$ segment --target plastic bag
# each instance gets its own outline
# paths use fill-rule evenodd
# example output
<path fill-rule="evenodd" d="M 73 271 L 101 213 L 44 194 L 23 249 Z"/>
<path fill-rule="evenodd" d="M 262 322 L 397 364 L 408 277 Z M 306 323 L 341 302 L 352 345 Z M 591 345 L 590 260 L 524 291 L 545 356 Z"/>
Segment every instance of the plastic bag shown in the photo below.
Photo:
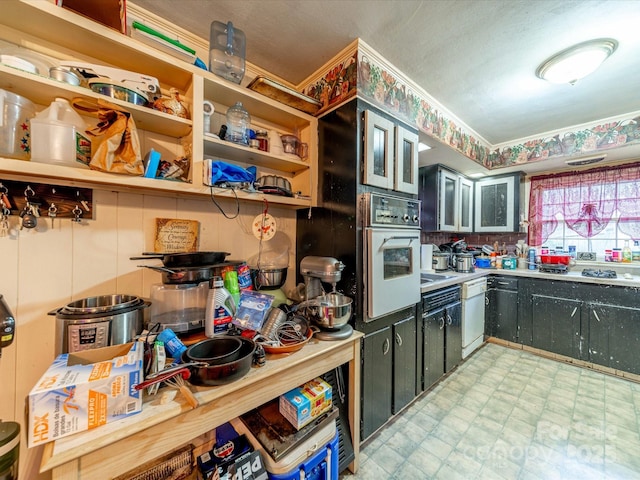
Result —
<path fill-rule="evenodd" d="M 247 182 L 253 184 L 256 178 L 256 167 L 249 167 L 245 169 L 236 165 L 218 161 L 211 162 L 211 184 L 213 185 L 223 183 L 238 183 Z"/>

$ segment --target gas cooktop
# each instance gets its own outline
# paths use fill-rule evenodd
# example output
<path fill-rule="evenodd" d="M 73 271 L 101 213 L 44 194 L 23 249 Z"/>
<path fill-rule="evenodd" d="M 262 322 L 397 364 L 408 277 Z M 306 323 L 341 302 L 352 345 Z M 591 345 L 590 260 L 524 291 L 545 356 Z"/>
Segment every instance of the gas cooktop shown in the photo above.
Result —
<path fill-rule="evenodd" d="M 561 264 L 544 264 L 544 263 L 539 265 L 539 270 L 540 272 L 551 273 L 567 273 L 568 271 L 567 265 Z"/>
<path fill-rule="evenodd" d="M 617 273 L 613 270 L 605 270 L 588 268 L 582 270 L 582 276 L 588 277 L 607 278 L 617 278 Z"/>

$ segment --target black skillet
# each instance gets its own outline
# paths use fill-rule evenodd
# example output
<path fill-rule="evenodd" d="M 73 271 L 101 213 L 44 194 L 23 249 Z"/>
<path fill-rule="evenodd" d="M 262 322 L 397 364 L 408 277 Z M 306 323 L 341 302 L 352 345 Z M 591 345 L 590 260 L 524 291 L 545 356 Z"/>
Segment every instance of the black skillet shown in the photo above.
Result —
<path fill-rule="evenodd" d="M 169 253 L 165 254 L 149 253 L 144 253 L 139 257 L 130 257 L 131 260 L 158 259 L 162 260 L 164 267 L 170 268 L 183 267 L 189 267 L 211 265 L 222 263 L 225 259 L 230 254 L 226 252 L 205 252 Z"/>

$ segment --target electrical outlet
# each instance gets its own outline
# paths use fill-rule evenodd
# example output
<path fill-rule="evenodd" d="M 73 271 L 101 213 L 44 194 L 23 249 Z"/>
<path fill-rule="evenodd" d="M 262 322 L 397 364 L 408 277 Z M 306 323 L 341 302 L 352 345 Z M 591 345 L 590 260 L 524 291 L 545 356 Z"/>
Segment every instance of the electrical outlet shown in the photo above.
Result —
<path fill-rule="evenodd" d="M 596 261 L 596 252 L 577 252 L 577 260 Z"/>

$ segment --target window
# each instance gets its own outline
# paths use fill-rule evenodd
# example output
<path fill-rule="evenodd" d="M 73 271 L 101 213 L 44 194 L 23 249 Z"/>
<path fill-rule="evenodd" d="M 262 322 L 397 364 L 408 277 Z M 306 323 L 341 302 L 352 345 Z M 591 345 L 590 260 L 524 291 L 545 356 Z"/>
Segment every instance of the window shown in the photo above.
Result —
<path fill-rule="evenodd" d="M 532 177 L 529 210 L 529 244 L 536 246 L 547 245 L 551 248 L 561 246 L 566 250 L 569 245 L 575 245 L 578 251 L 603 251 L 607 248 L 622 247 L 626 239 L 632 243 L 640 240 L 640 163 L 611 167 L 604 167 L 578 172 L 572 172 Z"/>

